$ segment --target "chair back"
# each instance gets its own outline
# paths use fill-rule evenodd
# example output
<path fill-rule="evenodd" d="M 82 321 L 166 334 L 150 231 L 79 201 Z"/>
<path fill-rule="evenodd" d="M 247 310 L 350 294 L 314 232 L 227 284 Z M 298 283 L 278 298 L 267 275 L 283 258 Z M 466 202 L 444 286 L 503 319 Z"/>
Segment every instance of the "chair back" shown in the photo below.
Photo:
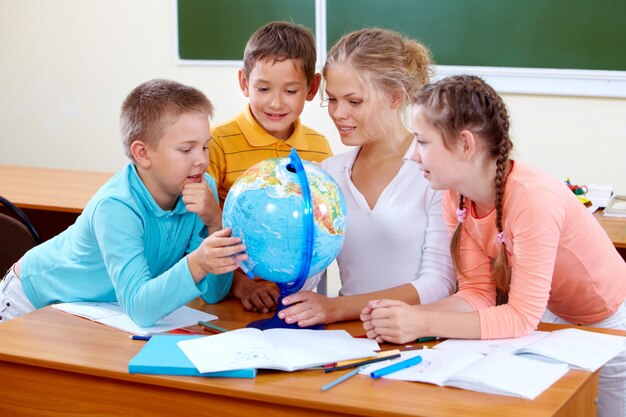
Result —
<path fill-rule="evenodd" d="M 6 199 L 0 196 L 0 204 L 2 204 L 15 214 L 17 219 L 6 214 L 0 213 L 0 276 L 3 276 L 6 271 L 27 251 L 41 242 L 40 236 L 34 226 L 23 212 L 17 207 Z"/>

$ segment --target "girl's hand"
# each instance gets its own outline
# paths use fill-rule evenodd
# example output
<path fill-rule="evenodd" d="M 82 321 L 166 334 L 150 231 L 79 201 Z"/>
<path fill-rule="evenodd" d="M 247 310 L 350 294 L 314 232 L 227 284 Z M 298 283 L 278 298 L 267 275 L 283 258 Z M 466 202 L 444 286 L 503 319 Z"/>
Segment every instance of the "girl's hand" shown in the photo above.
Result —
<path fill-rule="evenodd" d="M 288 305 L 292 306 L 279 312 L 278 316 L 289 324 L 297 322 L 299 327 L 306 327 L 318 324 L 322 324 L 332 322 L 331 315 L 333 302 L 329 298 L 311 291 L 300 291 L 300 292 L 290 295 L 282 300 L 283 305 Z"/>
<path fill-rule="evenodd" d="M 403 302 L 394 300 L 375 300 L 369 302 L 367 306 L 361 312 L 361 319 L 368 338 L 375 339 L 378 343 L 387 342 L 399 344 L 411 342 L 424 335 L 421 329 L 421 315 L 418 309 Z"/>

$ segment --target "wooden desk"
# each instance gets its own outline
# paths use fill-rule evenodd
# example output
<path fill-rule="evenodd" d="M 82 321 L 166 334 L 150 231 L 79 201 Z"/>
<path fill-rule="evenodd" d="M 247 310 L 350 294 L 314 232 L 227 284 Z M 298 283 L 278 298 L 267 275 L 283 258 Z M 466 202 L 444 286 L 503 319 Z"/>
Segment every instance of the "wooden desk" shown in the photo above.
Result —
<path fill-rule="evenodd" d="M 616 248 L 626 249 L 626 218 L 607 217 L 602 214 L 602 210 L 598 210 L 594 212 L 594 216 L 598 221 L 609 236 Z"/>
<path fill-rule="evenodd" d="M 0 195 L 7 199 L 23 210 L 38 230 L 44 241 L 64 230 L 75 221 L 89 200 L 95 193 L 113 174 L 97 172 L 59 169 L 30 167 L 7 165 L 0 165 Z M 1 212 L 8 213 L 5 208 Z"/>
<path fill-rule="evenodd" d="M 127 374 L 127 364 L 145 342 L 130 340 L 127 334 L 48 307 L 0 325 L 0 415 L 14 416 L 27 415 L 47 416 L 96 414 L 101 415 L 139 415 L 300 416 L 425 416 L 429 417 L 486 416 L 498 417 L 595 416 L 595 398 L 597 390 L 597 373 L 570 371 L 534 401 L 403 381 L 375 380 L 358 375 L 322 394 L 320 387 L 338 377 L 340 373 L 325 374 L 320 370 L 309 370 L 290 373 L 261 370 L 255 379 L 220 379 Z M 218 325 L 229 328 L 236 328 L 262 316 L 244 312 L 237 302 L 227 300 L 217 305 L 206 305 L 198 300 L 191 304 L 219 316 Z M 352 322 L 328 328 L 345 328 L 353 334 L 362 334 L 360 323 Z"/>
<path fill-rule="evenodd" d="M 81 213 L 86 204 L 93 195 L 112 175 L 111 173 L 45 168 L 28 167 L 8 165 L 0 165 L 0 194 L 21 208 L 60 212 Z"/>

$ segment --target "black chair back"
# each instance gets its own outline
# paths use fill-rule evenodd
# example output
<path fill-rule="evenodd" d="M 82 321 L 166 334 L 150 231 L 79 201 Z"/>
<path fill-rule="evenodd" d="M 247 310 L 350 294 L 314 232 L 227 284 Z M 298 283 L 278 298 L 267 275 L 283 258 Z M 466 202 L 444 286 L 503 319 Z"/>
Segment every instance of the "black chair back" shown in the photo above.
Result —
<path fill-rule="evenodd" d="M 41 237 L 34 226 L 23 211 L 5 198 L 0 196 L 0 203 L 6 207 L 14 214 L 16 218 L 2 213 L 0 213 L 0 278 L 25 252 L 42 242 Z"/>

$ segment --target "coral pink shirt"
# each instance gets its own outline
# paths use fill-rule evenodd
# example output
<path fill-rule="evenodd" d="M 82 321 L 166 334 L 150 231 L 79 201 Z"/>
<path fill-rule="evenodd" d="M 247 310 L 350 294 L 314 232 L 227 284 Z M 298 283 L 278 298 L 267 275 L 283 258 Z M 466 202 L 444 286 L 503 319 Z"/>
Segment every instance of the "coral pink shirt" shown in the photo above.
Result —
<path fill-rule="evenodd" d="M 476 218 L 471 200 L 464 200 L 468 213 L 460 244 L 461 264 L 466 277 L 459 275 L 459 290 L 456 295 L 466 300 L 480 315 L 481 339 L 488 339 L 523 336 L 535 329 L 546 308 L 564 319 L 577 324 L 590 324 L 601 321 L 613 314 L 626 298 L 626 263 L 620 256 L 607 235 L 597 221 L 563 183 L 534 168 L 515 162 L 506 183 L 503 206 L 503 228 L 509 263 L 512 268 L 509 302 L 505 305 L 495 306 L 495 282 L 491 275 L 492 260 L 496 258 L 501 246 L 496 240 L 495 209 L 483 218 Z M 452 233 L 458 224 L 456 215 L 459 199 L 458 192 L 448 191 L 444 197 L 444 216 Z"/>

